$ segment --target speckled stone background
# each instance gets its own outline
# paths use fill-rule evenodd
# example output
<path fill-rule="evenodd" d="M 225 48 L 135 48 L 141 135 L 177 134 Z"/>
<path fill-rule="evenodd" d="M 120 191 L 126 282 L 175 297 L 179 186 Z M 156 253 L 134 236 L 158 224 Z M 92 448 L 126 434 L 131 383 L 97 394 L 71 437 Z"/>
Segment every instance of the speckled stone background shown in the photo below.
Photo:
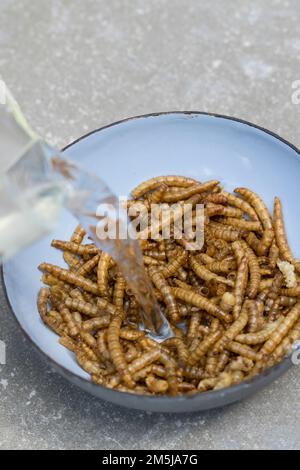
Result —
<path fill-rule="evenodd" d="M 0 0 L 0 73 L 20 102 L 31 123 L 39 132 L 56 145 L 62 146 L 90 130 L 128 116 L 164 110 L 202 110 L 232 115 L 249 120 L 276 132 L 300 147 L 299 117 L 300 105 L 292 103 L 292 83 L 300 77 L 300 31 L 299 27 L 300 5 L 299 0 L 184 0 Z M 300 373 L 296 367 L 275 383 L 252 398 L 225 408 L 191 415 L 159 415 L 126 410 L 95 399 L 71 385 L 51 370 L 19 332 L 8 308 L 1 287 L 0 338 L 7 343 L 7 365 L 0 367 L 0 448 L 103 449 L 233 449 L 299 449 L 300 425 Z"/>

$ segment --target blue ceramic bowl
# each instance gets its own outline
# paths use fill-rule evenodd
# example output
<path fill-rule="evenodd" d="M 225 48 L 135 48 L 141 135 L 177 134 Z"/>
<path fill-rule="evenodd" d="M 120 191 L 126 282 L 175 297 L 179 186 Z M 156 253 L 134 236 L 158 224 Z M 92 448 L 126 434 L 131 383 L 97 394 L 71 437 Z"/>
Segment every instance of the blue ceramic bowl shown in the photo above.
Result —
<path fill-rule="evenodd" d="M 258 192 L 271 210 L 274 196 L 278 195 L 283 202 L 287 231 L 291 246 L 296 256 L 300 256 L 298 238 L 300 231 L 300 218 L 296 216 L 300 197 L 300 161 L 299 150 L 273 133 L 247 122 L 228 117 L 194 112 L 175 112 L 141 116 L 118 122 L 95 131 L 81 138 L 66 148 L 65 152 L 68 156 L 102 177 L 117 194 L 128 194 L 135 185 L 155 175 L 174 174 L 190 176 L 200 180 L 219 179 L 229 192 L 238 186 L 246 186 Z M 78 365 L 70 352 L 59 344 L 56 335 L 41 322 L 36 307 L 36 298 L 40 285 L 40 273 L 36 267 L 43 261 L 61 265 L 61 253 L 50 248 L 51 238 L 68 239 L 76 223 L 70 214 L 65 211 L 55 232 L 22 252 L 3 266 L 3 273 L 8 301 L 20 327 L 46 359 L 65 377 L 83 389 L 100 398 L 131 408 L 161 412 L 182 412 L 202 410 L 225 405 L 250 395 L 282 374 L 292 364 L 288 359 L 251 380 L 222 390 L 203 393 L 188 397 L 151 397 L 125 393 L 95 385 Z"/>

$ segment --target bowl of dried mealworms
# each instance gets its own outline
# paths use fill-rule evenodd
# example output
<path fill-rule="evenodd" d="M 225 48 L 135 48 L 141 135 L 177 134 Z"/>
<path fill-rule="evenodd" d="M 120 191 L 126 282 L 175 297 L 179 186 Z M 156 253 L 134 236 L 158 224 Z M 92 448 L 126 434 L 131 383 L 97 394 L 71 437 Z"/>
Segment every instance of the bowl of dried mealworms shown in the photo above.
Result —
<path fill-rule="evenodd" d="M 169 237 L 163 236 L 163 222 L 158 223 L 159 237 L 153 237 L 150 218 L 139 237 L 146 271 L 152 283 L 157 303 L 171 324 L 175 336 L 158 344 L 140 329 L 139 307 L 116 262 L 95 246 L 70 214 L 64 211 L 55 233 L 25 250 L 3 266 L 3 279 L 13 314 L 24 333 L 55 369 L 74 384 L 100 398 L 131 408 L 162 412 L 182 412 L 202 410 L 225 405 L 249 396 L 275 379 L 292 365 L 291 352 L 300 335 L 300 250 L 297 240 L 300 229 L 300 219 L 297 214 L 300 191 L 300 159 L 298 150 L 275 134 L 247 122 L 224 116 L 193 112 L 157 113 L 128 119 L 97 130 L 78 140 L 64 150 L 67 155 L 104 179 L 118 195 L 130 195 L 128 206 L 150 207 L 154 203 L 169 208 L 174 204 L 183 207 L 191 206 L 191 227 L 196 225 L 198 205 L 202 208 L 204 240 L 202 245 L 191 249 L 192 237 L 178 239 L 175 235 L 175 214 Z"/>

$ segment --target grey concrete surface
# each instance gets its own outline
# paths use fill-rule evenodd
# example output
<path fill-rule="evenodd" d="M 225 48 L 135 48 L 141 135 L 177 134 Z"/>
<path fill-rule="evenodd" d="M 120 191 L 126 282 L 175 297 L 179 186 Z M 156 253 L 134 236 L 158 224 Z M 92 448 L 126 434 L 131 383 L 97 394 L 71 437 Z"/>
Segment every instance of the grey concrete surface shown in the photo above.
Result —
<path fill-rule="evenodd" d="M 232 115 L 249 120 L 273 130 L 300 147 L 299 119 L 300 105 L 292 103 L 292 82 L 299 79 L 300 37 L 299 27 L 300 5 L 299 0 L 200 0 L 0 0 L 0 73 L 15 94 L 32 124 L 39 132 L 56 145 L 62 146 L 89 130 L 128 116 L 164 110 L 203 110 Z M 1 289 L 0 296 L 0 338 L 7 343 L 7 365 L 0 367 L 0 449 L 74 449 L 191 449 L 299 449 L 300 423 L 299 385 L 300 375 L 296 367 L 272 385 L 246 401 L 217 410 L 191 415 L 158 415 L 126 410 L 95 399 L 66 382 L 49 368 L 18 331 Z"/>

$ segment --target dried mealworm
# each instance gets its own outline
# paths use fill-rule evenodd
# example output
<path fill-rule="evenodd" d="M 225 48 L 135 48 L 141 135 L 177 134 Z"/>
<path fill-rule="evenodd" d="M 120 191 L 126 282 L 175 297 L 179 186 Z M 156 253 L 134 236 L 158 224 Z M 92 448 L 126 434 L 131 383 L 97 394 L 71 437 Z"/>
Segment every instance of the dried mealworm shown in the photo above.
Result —
<path fill-rule="evenodd" d="M 63 307 L 60 309 L 60 313 L 63 319 L 67 326 L 69 334 L 72 337 L 74 337 L 78 335 L 79 331 L 78 325 L 75 321 L 71 313 L 68 309 L 67 307 Z"/>
<path fill-rule="evenodd" d="M 164 393 L 166 392 L 169 386 L 167 381 L 162 379 L 158 379 L 156 378 L 152 375 L 148 375 L 146 378 L 145 382 L 148 388 L 151 392 L 159 394 Z"/>
<path fill-rule="evenodd" d="M 175 323 L 180 319 L 179 310 L 174 295 L 171 288 L 165 279 L 160 272 L 158 272 L 153 269 L 150 269 L 149 273 L 153 282 L 156 287 L 161 293 L 163 297 L 165 303 L 168 309 L 169 315 Z"/>
<path fill-rule="evenodd" d="M 279 256 L 279 249 L 276 243 L 276 234 L 275 221 L 274 224 L 274 228 L 275 236 L 275 240 L 273 240 L 272 244 L 269 251 L 268 264 L 271 269 L 275 269 Z"/>
<path fill-rule="evenodd" d="M 165 278 L 167 278 L 176 275 L 180 267 L 186 263 L 188 257 L 186 252 L 182 251 L 184 252 L 181 253 L 162 268 L 161 267 L 160 274 Z"/>
<path fill-rule="evenodd" d="M 94 256 L 83 264 L 84 265 L 81 265 L 77 271 L 77 274 L 84 276 L 88 275 L 98 264 L 100 256 L 100 254 L 97 254 Z"/>
<path fill-rule="evenodd" d="M 224 277 L 216 275 L 215 273 L 210 271 L 207 267 L 198 263 L 196 259 L 192 256 L 190 256 L 189 263 L 190 261 L 190 265 L 193 270 L 197 275 L 197 276 L 206 281 L 210 281 L 213 280 L 220 283 L 231 286 L 232 288 L 233 284 L 232 281 L 231 281 Z"/>
<path fill-rule="evenodd" d="M 135 341 L 145 336 L 145 332 L 144 331 L 140 331 L 132 328 L 127 327 L 123 327 L 120 331 L 120 338 L 125 339 L 129 341 Z"/>
<path fill-rule="evenodd" d="M 112 361 L 118 372 L 124 381 L 126 385 L 130 388 L 134 388 L 134 382 L 129 372 L 128 367 L 120 343 L 120 333 L 121 325 L 123 320 L 123 316 L 120 312 L 119 314 L 113 317 L 107 331 L 107 340 L 108 348 Z"/>
<path fill-rule="evenodd" d="M 237 358 L 233 359 L 227 367 L 226 369 L 233 371 L 239 370 L 242 371 L 247 372 L 253 367 L 254 363 L 252 360 L 242 356 L 238 356 Z"/>
<path fill-rule="evenodd" d="M 216 377 L 212 377 L 214 378 L 208 378 L 200 380 L 197 389 L 199 392 L 205 392 L 209 390 L 214 388 L 218 381 L 218 378 Z"/>
<path fill-rule="evenodd" d="M 248 276 L 248 262 L 246 257 L 243 257 L 238 267 L 237 276 L 234 289 L 235 303 L 234 307 L 233 308 L 233 316 L 235 320 L 237 319 L 240 313 L 245 293 L 246 289 L 247 282 Z"/>
<path fill-rule="evenodd" d="M 222 298 L 220 304 L 220 308 L 225 312 L 231 312 L 235 304 L 235 297 L 232 293 L 226 292 L 222 295 Z"/>
<path fill-rule="evenodd" d="M 191 353 L 188 359 L 188 363 L 191 365 L 195 365 L 212 347 L 219 340 L 222 335 L 222 331 L 220 330 L 216 330 L 209 334 Z"/>
<path fill-rule="evenodd" d="M 250 279 L 249 280 L 248 296 L 251 299 L 255 298 L 258 292 L 259 286 L 261 279 L 260 269 L 257 257 L 252 249 L 248 245 L 244 240 L 239 241 L 246 255 L 248 260 L 249 274 Z"/>
<path fill-rule="evenodd" d="M 247 308 L 248 312 L 248 324 L 247 328 L 249 333 L 253 333 L 257 331 L 261 325 L 258 306 L 256 302 L 254 301 L 246 300 L 245 303 L 245 308 Z"/>
<path fill-rule="evenodd" d="M 76 271 L 78 270 L 83 263 L 83 261 L 82 260 L 78 258 L 78 256 L 73 253 L 69 251 L 64 251 L 63 256 L 63 257 L 65 261 L 68 265 L 71 270 Z"/>
<path fill-rule="evenodd" d="M 274 236 L 272 220 L 268 210 L 266 206 L 260 197 L 254 192 L 246 188 L 236 188 L 234 191 L 240 195 L 248 201 L 254 209 L 263 225 L 264 230 L 263 234 L 262 243 L 266 248 L 269 248 L 273 240 Z"/>
<path fill-rule="evenodd" d="M 80 366 L 88 373 L 97 375 L 101 373 L 101 369 L 99 364 L 95 361 L 93 361 L 89 360 L 86 356 L 81 350 L 78 350 L 74 353 L 76 353 L 76 358 Z"/>
<path fill-rule="evenodd" d="M 230 342 L 226 343 L 225 348 L 234 353 L 247 358 L 248 359 L 255 361 L 259 358 L 258 357 L 255 351 L 250 347 L 245 344 L 242 344 L 235 341 L 228 341 Z"/>
<path fill-rule="evenodd" d="M 228 225 L 241 230 L 255 231 L 259 231 L 261 230 L 261 226 L 260 222 L 256 221 L 252 221 L 248 220 L 235 218 L 231 217 L 227 217 L 222 220 L 222 224 Z"/>
<path fill-rule="evenodd" d="M 222 337 L 218 342 L 216 346 L 216 350 L 222 350 L 223 346 L 228 342 L 234 340 L 239 333 L 243 330 L 246 325 L 248 321 L 248 314 L 246 309 L 243 309 L 240 314 L 238 318 L 231 324 L 225 332 Z"/>
<path fill-rule="evenodd" d="M 178 390 L 177 377 L 175 364 L 171 357 L 168 354 L 161 350 L 160 353 L 158 361 L 164 366 L 166 373 L 166 379 L 168 383 L 168 390 L 171 396 L 172 395 L 176 395 Z"/>
<path fill-rule="evenodd" d="M 240 209 L 246 214 L 253 220 L 259 220 L 258 216 L 255 211 L 248 202 L 236 196 L 225 191 L 222 191 L 222 193 L 226 198 L 227 204 L 231 205 Z"/>
<path fill-rule="evenodd" d="M 215 209 L 217 214 L 227 217 L 240 219 L 243 215 L 243 211 L 235 207 L 225 206 L 218 204 L 209 203 L 205 205 L 207 209 Z M 219 196 L 223 197 L 225 196 L 221 195 Z M 218 195 L 213 195 L 216 196 Z"/>
<path fill-rule="evenodd" d="M 249 345 L 253 345 L 262 343 L 266 341 L 270 336 L 273 331 L 278 327 L 281 320 L 277 320 L 277 321 L 266 324 L 262 330 L 252 333 L 246 333 L 237 335 L 235 339 L 236 339 L 237 342 Z"/>
<path fill-rule="evenodd" d="M 298 287 L 292 288 L 285 288 L 281 289 L 281 294 L 288 297 L 299 297 L 300 295 L 300 285 L 296 286 Z"/>
<path fill-rule="evenodd" d="M 170 203 L 179 201 L 183 199 L 186 199 L 196 194 L 202 193 L 215 187 L 219 182 L 217 180 L 213 180 L 205 183 L 201 184 L 198 183 L 188 188 L 185 188 L 171 191 L 171 190 L 165 192 L 162 197 L 162 201 Z"/>
<path fill-rule="evenodd" d="M 230 242 L 237 240 L 240 236 L 240 231 L 229 226 L 224 225 L 216 222 L 211 221 L 208 226 L 206 230 L 210 234 L 215 237 Z"/>
<path fill-rule="evenodd" d="M 224 273 L 226 274 L 236 268 L 236 263 L 234 259 L 230 258 L 224 258 L 226 259 L 218 260 L 206 264 L 206 268 L 211 271 L 217 273 Z"/>
<path fill-rule="evenodd" d="M 274 206 L 274 212 L 273 216 L 274 224 L 274 230 L 276 243 L 278 247 L 280 254 L 284 259 L 294 265 L 295 261 L 293 256 L 287 240 L 286 230 L 285 229 L 282 210 L 282 205 L 280 199 L 277 197 L 275 197 Z"/>
<path fill-rule="evenodd" d="M 59 343 L 66 348 L 73 352 L 75 352 L 76 348 L 76 342 L 71 338 L 67 335 L 64 335 L 59 338 Z"/>
<path fill-rule="evenodd" d="M 287 315 L 280 323 L 278 327 L 274 330 L 269 338 L 265 343 L 260 351 L 261 356 L 267 355 L 272 353 L 296 322 L 299 318 L 300 312 L 300 304 L 299 302 L 294 306 L 292 307 L 290 311 Z"/>
<path fill-rule="evenodd" d="M 47 307 L 50 294 L 50 290 L 48 288 L 42 287 L 39 291 L 37 301 L 37 305 L 38 311 L 42 319 L 43 319 L 46 317 L 47 313 Z"/>
<path fill-rule="evenodd" d="M 99 259 L 97 271 L 97 282 L 99 291 L 101 296 L 105 298 L 109 297 L 108 296 L 108 272 L 110 264 L 111 258 L 111 257 L 108 253 L 102 252 Z"/>
<path fill-rule="evenodd" d="M 113 297 L 113 304 L 120 308 L 123 308 L 124 299 L 126 284 L 126 282 L 124 278 L 121 273 L 118 273 L 116 281 L 114 286 Z"/>
<path fill-rule="evenodd" d="M 207 312 L 223 321 L 227 322 L 227 323 L 231 321 L 231 315 L 223 311 L 207 299 L 199 294 L 192 292 L 192 291 L 179 288 L 172 288 L 172 291 L 175 297 L 187 303 L 195 306 L 206 311 Z"/>
<path fill-rule="evenodd" d="M 82 289 L 97 295 L 99 294 L 99 291 L 97 285 L 88 279 L 84 278 L 84 277 L 72 272 L 54 265 L 47 263 L 43 263 L 38 266 L 41 271 L 46 271 L 61 280 L 77 286 L 82 288 Z"/>
<path fill-rule="evenodd" d="M 64 251 L 66 251 L 79 255 L 93 255 L 99 253 L 99 249 L 96 246 L 92 244 L 83 245 L 72 242 L 57 240 L 52 240 L 51 246 L 60 249 Z"/>
<path fill-rule="evenodd" d="M 157 204 L 161 202 L 163 197 L 166 192 L 168 188 L 168 186 L 164 183 L 163 183 L 146 196 L 149 204 Z"/>
<path fill-rule="evenodd" d="M 75 243 L 77 244 L 81 244 L 84 238 L 86 233 L 84 229 L 79 224 L 75 229 L 71 237 L 70 241 Z"/>
<path fill-rule="evenodd" d="M 188 358 L 188 350 L 185 344 L 181 338 L 170 338 L 166 340 L 165 340 L 163 344 L 168 347 L 177 349 L 178 361 L 179 368 L 180 367 L 184 367 L 187 362 Z"/>
<path fill-rule="evenodd" d="M 83 331 L 87 331 L 88 332 L 97 330 L 108 327 L 110 323 L 110 316 L 106 315 L 107 316 L 104 316 L 92 318 L 88 320 L 83 321 L 81 327 Z"/>
<path fill-rule="evenodd" d="M 213 388 L 215 390 L 217 390 L 228 387 L 233 383 L 233 377 L 231 373 L 226 372 L 222 372 L 218 378 L 216 383 Z"/>
<path fill-rule="evenodd" d="M 199 183 L 194 179 L 181 176 L 175 176 L 171 175 L 169 176 L 158 176 L 144 182 L 139 185 L 131 191 L 132 196 L 136 199 L 141 197 L 146 193 L 164 184 L 168 186 L 177 186 L 185 188 Z"/>

